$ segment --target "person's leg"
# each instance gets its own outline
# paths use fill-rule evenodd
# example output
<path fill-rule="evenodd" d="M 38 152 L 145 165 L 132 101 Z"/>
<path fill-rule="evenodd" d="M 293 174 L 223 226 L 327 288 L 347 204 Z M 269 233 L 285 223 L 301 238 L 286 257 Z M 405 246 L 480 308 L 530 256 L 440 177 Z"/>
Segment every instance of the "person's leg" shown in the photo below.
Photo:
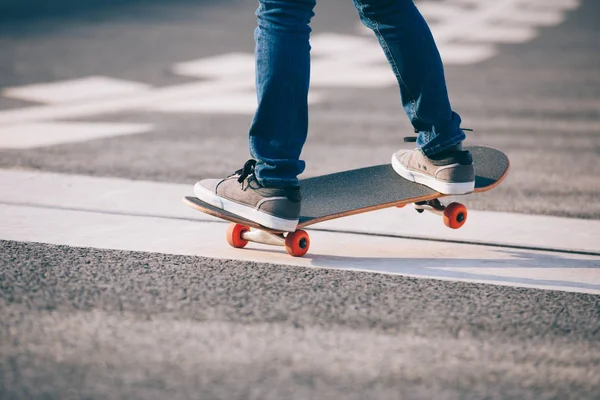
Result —
<path fill-rule="evenodd" d="M 417 151 L 396 153 L 391 161 L 395 170 L 404 177 L 430 186 L 436 190 L 448 193 L 463 193 L 473 190 L 473 169 L 470 154 L 462 151 L 461 143 L 466 137 L 460 127 L 461 119 L 451 108 L 448 96 L 442 62 L 431 32 L 427 24 L 412 0 L 353 0 L 363 24 L 374 31 L 380 43 L 398 81 L 403 106 L 417 134 Z M 447 166 L 458 164 L 455 168 L 448 170 Z"/>
<path fill-rule="evenodd" d="M 258 26 L 255 31 L 256 49 L 256 79 L 258 106 L 249 134 L 250 153 L 254 159 L 245 163 L 244 167 L 225 179 L 206 179 L 195 184 L 194 193 L 199 199 L 216 207 L 275 230 L 295 231 L 300 212 L 301 196 L 297 177 L 305 168 L 304 162 L 299 159 L 307 135 L 308 119 L 307 97 L 309 86 L 310 64 L 309 23 L 313 15 L 315 0 L 260 0 L 257 12 Z"/>
<path fill-rule="evenodd" d="M 414 128 L 419 134 L 417 143 L 426 155 L 432 155 L 462 141 L 465 137 L 460 128 L 460 117 L 452 111 L 448 97 L 442 62 L 432 35 L 428 26 L 412 0 L 353 0 L 363 24 L 374 31 L 399 83 L 403 106 Z"/>
<path fill-rule="evenodd" d="M 309 23 L 313 15 L 315 0 L 261 0 L 257 11 L 258 25 L 255 31 L 256 49 L 256 79 L 258 106 L 249 134 L 251 156 L 258 161 L 255 171 L 258 182 L 267 187 L 285 187 L 298 185 L 297 176 L 304 170 L 305 164 L 299 158 L 307 136 L 308 124 L 308 112 L 307 99 L 309 87 L 310 67 Z"/>

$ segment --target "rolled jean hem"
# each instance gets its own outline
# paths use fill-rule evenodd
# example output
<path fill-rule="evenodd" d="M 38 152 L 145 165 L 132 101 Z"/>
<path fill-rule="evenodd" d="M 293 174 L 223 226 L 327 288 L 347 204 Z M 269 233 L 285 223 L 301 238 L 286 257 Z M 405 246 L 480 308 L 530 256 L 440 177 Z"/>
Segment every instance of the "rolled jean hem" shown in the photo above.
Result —
<path fill-rule="evenodd" d="M 278 188 L 299 187 L 300 185 L 298 179 L 283 179 L 275 178 L 277 179 L 269 178 L 261 178 L 257 176 L 256 178 L 260 184 L 264 187 L 269 188 Z"/>
<path fill-rule="evenodd" d="M 450 137 L 443 142 L 432 145 L 430 144 L 431 142 L 419 147 L 422 152 L 427 156 L 434 155 L 443 151 L 451 147 L 460 143 L 465 140 L 466 136 L 462 131 L 460 135 L 454 135 Z M 434 138 L 433 141 L 439 137 Z"/>

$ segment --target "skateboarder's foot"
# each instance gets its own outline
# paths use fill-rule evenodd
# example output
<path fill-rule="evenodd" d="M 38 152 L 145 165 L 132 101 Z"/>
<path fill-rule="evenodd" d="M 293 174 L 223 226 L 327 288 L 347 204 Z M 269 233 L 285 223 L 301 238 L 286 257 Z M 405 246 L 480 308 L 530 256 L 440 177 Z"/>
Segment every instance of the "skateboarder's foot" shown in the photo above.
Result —
<path fill-rule="evenodd" d="M 250 160 L 245 163 L 244 167 L 225 179 L 208 179 L 197 182 L 194 187 L 194 193 L 200 200 L 271 229 L 287 232 L 294 232 L 299 220 L 301 196 L 299 187 L 283 188 L 266 188 L 260 185 L 254 175 L 254 168 L 256 161 Z"/>
<path fill-rule="evenodd" d="M 474 171 L 471 153 L 463 150 L 460 145 L 455 148 L 447 150 L 441 153 L 427 157 L 420 149 L 408 150 L 400 150 L 392 156 L 392 166 L 397 173 L 406 179 L 412 181 L 425 185 L 441 193 L 455 195 L 473 192 L 474 188 Z"/>

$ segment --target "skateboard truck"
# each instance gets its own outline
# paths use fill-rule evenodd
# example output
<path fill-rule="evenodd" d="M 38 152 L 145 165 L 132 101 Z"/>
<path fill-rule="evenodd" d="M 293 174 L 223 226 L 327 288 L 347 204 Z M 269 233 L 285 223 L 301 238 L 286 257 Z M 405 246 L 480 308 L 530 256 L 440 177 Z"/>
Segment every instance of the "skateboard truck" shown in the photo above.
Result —
<path fill-rule="evenodd" d="M 240 224 L 232 222 L 230 223 L 226 234 L 226 238 L 229 245 L 235 248 L 243 248 L 250 242 L 286 247 L 285 248 L 288 254 L 295 257 L 300 257 L 306 254 L 310 246 L 310 238 L 307 232 L 303 230 L 296 230 L 295 232 L 283 233 L 275 233 L 253 228 Z"/>
<path fill-rule="evenodd" d="M 424 211 L 428 211 L 443 217 L 444 224 L 448 227 L 453 229 L 457 229 L 463 226 L 466 221 L 468 213 L 466 207 L 462 204 L 454 202 L 446 206 L 437 198 L 430 200 L 417 202 L 413 204 L 418 213 L 423 213 Z"/>
<path fill-rule="evenodd" d="M 296 230 L 295 232 L 283 233 L 276 233 L 246 226 L 242 224 L 231 222 L 226 233 L 226 238 L 229 245 L 235 248 L 243 248 L 250 242 L 284 247 L 289 255 L 296 257 L 300 257 L 304 255 L 308 252 L 310 245 L 310 238 L 307 232 L 303 230 Z M 414 203 L 415 209 L 420 213 L 426 210 L 442 216 L 444 224 L 453 229 L 457 229 L 463 226 L 467 218 L 467 210 L 465 206 L 459 203 L 454 202 L 446 206 L 437 199 Z"/>
<path fill-rule="evenodd" d="M 443 215 L 443 212 L 446 208 L 444 204 L 438 199 L 432 199 L 434 200 L 423 201 L 414 203 L 415 210 L 419 213 L 423 213 L 425 210 L 429 211 L 438 215 Z"/>

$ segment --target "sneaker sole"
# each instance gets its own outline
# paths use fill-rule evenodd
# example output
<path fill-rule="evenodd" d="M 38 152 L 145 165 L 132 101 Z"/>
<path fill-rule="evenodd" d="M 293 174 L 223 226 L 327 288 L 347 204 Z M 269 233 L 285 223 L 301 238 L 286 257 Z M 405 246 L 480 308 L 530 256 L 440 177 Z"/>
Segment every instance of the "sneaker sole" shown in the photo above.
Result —
<path fill-rule="evenodd" d="M 395 172 L 407 180 L 425 185 L 440 193 L 450 195 L 459 195 L 471 193 L 474 191 L 475 183 L 474 181 L 468 182 L 460 182 L 452 183 L 441 181 L 429 175 L 407 169 L 397 158 L 395 154 L 392 157 L 392 166 Z"/>
<path fill-rule="evenodd" d="M 295 232 L 299 220 L 291 220 L 277 217 L 263 212 L 253 207 L 241 204 L 231 200 L 218 196 L 217 194 L 197 183 L 194 187 L 194 193 L 196 197 L 205 202 L 220 209 L 224 210 L 265 227 L 271 229 L 284 232 Z"/>

